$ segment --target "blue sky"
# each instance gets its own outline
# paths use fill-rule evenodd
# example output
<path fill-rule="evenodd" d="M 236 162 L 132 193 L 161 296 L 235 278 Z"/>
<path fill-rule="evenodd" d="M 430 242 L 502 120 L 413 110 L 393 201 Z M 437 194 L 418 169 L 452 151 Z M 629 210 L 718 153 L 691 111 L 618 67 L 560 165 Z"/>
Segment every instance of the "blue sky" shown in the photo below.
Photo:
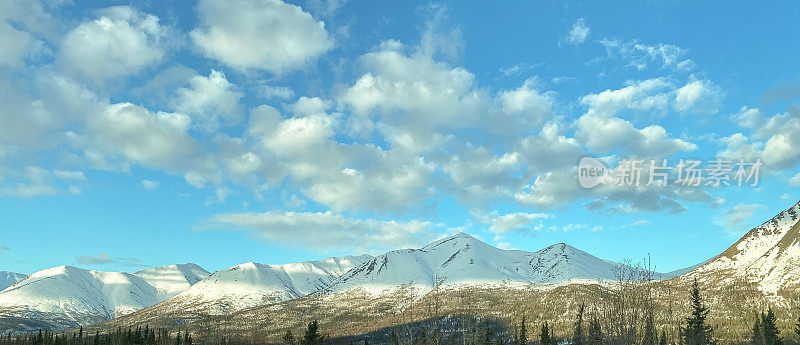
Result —
<path fill-rule="evenodd" d="M 490 7 L 483 2 L 261 1 L 80 2 L 17 0 L 0 4 L 0 183 L 0 269 L 24 273 L 64 264 L 103 270 L 125 270 L 192 261 L 212 271 L 249 261 L 280 263 L 417 246 L 461 230 L 501 247 L 534 250 L 562 241 L 609 260 L 640 259 L 650 254 L 658 270 L 666 271 L 692 265 L 721 252 L 747 230 L 800 200 L 800 65 L 796 62 L 800 52 L 800 4 L 787 2 L 714 6 L 702 3 L 629 1 L 610 4 L 513 1 Z M 618 186 L 610 183 L 588 190 L 578 186 L 577 163 L 584 156 L 597 157 L 613 167 L 623 160 L 667 160 L 672 168 L 681 160 L 763 162 L 758 186 Z"/>

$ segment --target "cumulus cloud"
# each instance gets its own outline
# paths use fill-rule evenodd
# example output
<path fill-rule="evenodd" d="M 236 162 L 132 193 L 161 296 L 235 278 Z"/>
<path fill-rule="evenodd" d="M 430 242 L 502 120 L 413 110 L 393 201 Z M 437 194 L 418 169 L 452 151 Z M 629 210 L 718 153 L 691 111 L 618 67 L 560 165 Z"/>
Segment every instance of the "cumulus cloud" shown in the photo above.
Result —
<path fill-rule="evenodd" d="M 152 168 L 163 169 L 173 172 L 180 171 L 199 166 L 207 166 L 194 140 L 188 133 L 190 121 L 189 116 L 179 113 L 152 112 L 144 107 L 125 102 L 105 106 L 103 110 L 91 116 L 87 121 L 87 151 L 108 159 L 121 158 L 126 162 Z"/>
<path fill-rule="evenodd" d="M 8 23 L 8 19 L 4 14 L 0 14 L 0 66 L 4 65 L 12 67 L 21 67 L 31 56 L 47 51 L 44 43 L 28 32 L 23 30 L 19 30 Z M 0 7 L 0 12 L 3 12 L 2 7 Z"/>
<path fill-rule="evenodd" d="M 320 250 L 345 249 L 360 251 L 375 249 L 416 247 L 437 237 L 432 230 L 436 225 L 416 220 L 407 222 L 392 220 L 364 219 L 350 218 L 331 212 L 293 212 L 271 211 L 263 213 L 237 213 L 219 214 L 210 219 L 204 228 L 211 229 L 228 226 L 238 229 L 252 230 L 259 237 L 269 241 L 279 242 L 288 245 Z"/>
<path fill-rule="evenodd" d="M 718 111 L 723 93 L 720 87 L 707 80 L 693 80 L 680 88 L 676 91 L 675 108 L 679 111 L 693 111 L 701 113 L 713 114 Z"/>
<path fill-rule="evenodd" d="M 511 232 L 536 229 L 537 226 L 531 226 L 535 221 L 545 219 L 550 217 L 550 215 L 541 213 L 532 213 L 516 212 L 494 217 L 489 220 L 489 231 L 498 234 L 503 234 Z M 539 222 L 538 227 L 540 228 L 541 224 Z"/>
<path fill-rule="evenodd" d="M 603 155 L 614 152 L 620 152 L 629 156 L 644 157 L 665 157 L 683 151 L 692 151 L 698 147 L 694 144 L 684 140 L 670 137 L 664 128 L 658 125 L 652 125 L 637 129 L 630 121 L 618 117 L 620 112 L 627 109 L 639 111 L 650 110 L 662 111 L 668 107 L 671 99 L 669 88 L 672 84 L 662 78 L 656 78 L 632 83 L 620 89 L 614 90 L 607 90 L 600 93 L 587 95 L 582 98 L 582 103 L 589 107 L 586 113 L 579 118 L 576 122 L 578 129 L 576 135 L 592 152 Z"/>
<path fill-rule="evenodd" d="M 339 97 L 340 104 L 353 113 L 353 130 L 360 134 L 369 134 L 376 125 L 382 130 L 385 137 L 395 146 L 402 146 L 410 150 L 425 150 L 436 143 L 437 136 L 431 131 L 462 128 L 474 125 L 488 101 L 485 93 L 475 88 L 475 76 L 463 68 L 452 68 L 427 56 L 420 54 L 407 55 L 401 52 L 403 46 L 396 42 L 385 42 L 382 50 L 366 54 L 361 59 L 367 73 L 363 75 Z"/>
<path fill-rule="evenodd" d="M 719 157 L 730 160 L 738 161 L 742 159 L 749 162 L 753 162 L 758 159 L 762 160 L 766 168 L 774 172 L 797 166 L 800 162 L 800 153 L 795 149 L 800 143 L 800 107 L 792 106 L 784 113 L 775 115 L 768 119 L 764 120 L 746 110 L 744 114 L 739 116 L 741 125 L 745 125 L 751 129 L 753 133 L 749 136 L 742 133 L 737 133 L 721 139 L 721 143 L 726 146 L 718 153 Z"/>
<path fill-rule="evenodd" d="M 584 18 L 579 18 L 573 25 L 569 33 L 565 38 L 568 43 L 575 44 L 580 44 L 584 42 L 587 38 L 591 30 L 586 26 Z"/>
<path fill-rule="evenodd" d="M 99 12 L 99 18 L 82 23 L 66 35 L 58 56 L 58 62 L 67 69 L 82 74 L 96 81 L 135 73 L 146 66 L 156 64 L 162 60 L 165 54 L 165 44 L 169 30 L 165 27 L 159 24 L 159 18 L 127 6 L 108 8 Z"/>
<path fill-rule="evenodd" d="M 189 114 L 198 126 L 209 131 L 215 131 L 222 125 L 233 125 L 238 123 L 243 115 L 243 107 L 238 103 L 244 94 L 228 81 L 223 73 L 213 69 L 208 77 L 194 76 L 190 79 L 188 88 L 181 88 L 176 91 L 177 98 L 174 107 L 178 112 Z"/>
<path fill-rule="evenodd" d="M 258 69 L 280 74 L 295 70 L 307 65 L 332 48 L 333 44 L 322 22 L 317 20 L 298 6 L 285 3 L 280 0 L 259 0 L 255 1 L 241 0 L 232 1 L 214 0 L 202 0 L 198 5 L 198 12 L 200 16 L 199 26 L 190 33 L 195 44 L 208 56 L 238 70 Z"/>

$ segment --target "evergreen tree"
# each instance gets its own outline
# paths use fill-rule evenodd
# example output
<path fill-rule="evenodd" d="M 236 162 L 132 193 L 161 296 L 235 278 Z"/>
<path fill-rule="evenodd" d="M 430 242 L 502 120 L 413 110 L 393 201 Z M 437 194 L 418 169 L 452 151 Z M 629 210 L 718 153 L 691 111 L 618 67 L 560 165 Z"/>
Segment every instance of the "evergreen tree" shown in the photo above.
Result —
<path fill-rule="evenodd" d="M 547 322 L 546 322 L 542 325 L 540 333 L 540 344 L 543 345 L 553 345 L 551 337 L 551 334 L 549 330 L 549 326 Z"/>
<path fill-rule="evenodd" d="M 316 320 L 314 320 L 308 324 L 307 329 L 305 333 L 302 341 L 303 345 L 317 345 L 321 343 L 321 339 L 318 328 L 318 324 Z"/>
<path fill-rule="evenodd" d="M 482 344 L 485 345 L 491 345 L 492 343 L 492 337 L 491 325 L 487 323 L 484 328 L 484 332 L 482 338 Z"/>
<path fill-rule="evenodd" d="M 521 321 L 520 328 L 518 338 L 518 344 L 521 345 L 526 345 L 528 341 L 527 339 L 526 324 L 526 317 L 524 314 Z"/>
<path fill-rule="evenodd" d="M 94 337 L 93 341 L 93 345 L 99 345 L 100 343 L 100 336 L 99 331 L 96 331 L 95 337 Z"/>
<path fill-rule="evenodd" d="M 392 330 L 390 340 L 390 345 L 399 345 L 399 340 L 396 332 L 393 328 Z"/>
<path fill-rule="evenodd" d="M 800 338 L 800 317 L 799 315 L 795 325 L 794 330 L 794 331 Z M 10 339 L 10 335 L 9 333 L 9 337 Z"/>
<path fill-rule="evenodd" d="M 369 343 L 368 339 L 365 339 L 364 344 L 365 345 L 369 345 Z"/>
<path fill-rule="evenodd" d="M 761 327 L 763 332 L 764 344 L 767 345 L 782 345 L 782 339 L 780 338 L 779 331 L 776 326 L 776 318 L 770 306 L 766 315 L 762 314 Z"/>
<path fill-rule="evenodd" d="M 420 334 L 415 340 L 415 343 L 421 345 L 427 345 L 428 343 L 428 333 L 426 328 L 422 326 Z"/>
<path fill-rule="evenodd" d="M 753 327 L 753 333 L 750 342 L 751 345 L 765 345 L 764 332 L 761 323 L 761 318 L 757 313 L 755 316 L 755 321 Z M 763 312 L 762 315 L 763 317 Z"/>
<path fill-rule="evenodd" d="M 652 313 L 647 317 L 642 341 L 642 345 L 657 345 L 658 335 L 654 325 L 654 318 Z"/>
<path fill-rule="evenodd" d="M 176 345 L 180 345 L 181 341 L 181 334 L 179 330 L 176 336 L 174 344 Z"/>
<path fill-rule="evenodd" d="M 287 330 L 285 334 L 283 335 L 282 339 L 284 344 L 290 345 L 294 343 L 294 337 L 291 331 L 292 330 Z"/>
<path fill-rule="evenodd" d="M 602 332 L 602 328 L 599 321 L 596 317 L 593 317 L 590 322 L 589 325 L 587 341 L 587 345 L 602 345 L 604 341 L 603 333 Z"/>
<path fill-rule="evenodd" d="M 504 345 L 504 341 L 502 337 L 499 336 L 494 339 L 493 345 Z"/>
<path fill-rule="evenodd" d="M 582 303 L 579 307 L 576 319 L 574 326 L 574 330 L 573 334 L 572 345 L 585 345 L 583 329 L 582 325 L 583 321 L 584 306 Z"/>
<path fill-rule="evenodd" d="M 684 345 L 703 345 L 716 344 L 716 340 L 713 339 L 713 330 L 711 326 L 706 324 L 706 320 L 710 310 L 703 304 L 698 285 L 696 279 L 692 285 L 691 300 L 691 307 L 692 311 L 690 316 L 686 318 L 686 326 L 681 328 L 680 333 L 681 343 Z"/>
<path fill-rule="evenodd" d="M 668 343 L 666 332 L 663 330 L 662 329 L 661 335 L 659 341 L 659 345 L 667 345 Z"/>

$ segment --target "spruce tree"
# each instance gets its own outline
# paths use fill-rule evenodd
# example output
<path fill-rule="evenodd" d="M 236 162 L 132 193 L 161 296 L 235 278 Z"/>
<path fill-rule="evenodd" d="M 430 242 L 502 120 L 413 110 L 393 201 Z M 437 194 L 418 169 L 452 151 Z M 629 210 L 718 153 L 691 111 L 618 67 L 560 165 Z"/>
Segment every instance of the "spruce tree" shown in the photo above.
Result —
<path fill-rule="evenodd" d="M 773 311 L 770 306 L 766 315 L 762 314 L 761 327 L 762 327 L 764 342 L 765 345 L 782 345 L 782 339 L 780 338 L 779 331 L 776 326 L 776 318 Z"/>
<path fill-rule="evenodd" d="M 368 339 L 365 339 L 364 344 L 365 345 L 369 345 L 369 343 Z"/>
<path fill-rule="evenodd" d="M 798 316 L 794 329 L 794 331 L 800 338 L 800 316 Z"/>
<path fill-rule="evenodd" d="M 572 345 L 585 345 L 583 329 L 582 325 L 583 319 L 584 306 L 585 305 L 581 304 L 578 309 L 576 320 L 574 326 L 574 330 L 573 334 Z"/>
<path fill-rule="evenodd" d="M 691 300 L 691 307 L 692 311 L 690 316 L 686 318 L 686 327 L 681 327 L 680 334 L 681 341 L 683 345 L 703 345 L 716 344 L 716 340 L 713 339 L 713 330 L 711 326 L 706 324 L 706 320 L 710 310 L 703 304 L 698 285 L 696 279 L 692 285 Z"/>
<path fill-rule="evenodd" d="M 666 345 L 668 344 L 666 332 L 663 330 L 662 329 L 661 335 L 659 341 L 659 345 Z"/>
<path fill-rule="evenodd" d="M 520 326 L 520 329 L 518 339 L 518 344 L 521 345 L 526 345 L 528 341 L 527 339 L 526 324 L 526 317 L 527 316 L 523 315 Z"/>
<path fill-rule="evenodd" d="M 757 313 L 755 316 L 755 321 L 752 329 L 753 333 L 750 342 L 751 345 L 765 345 L 764 333 L 761 322 L 761 318 Z M 762 315 L 763 317 L 763 312 Z"/>
<path fill-rule="evenodd" d="M 587 341 L 587 345 L 602 345 L 604 341 L 603 333 L 602 332 L 602 328 L 599 321 L 596 317 L 593 317 L 590 322 L 589 325 Z"/>
<path fill-rule="evenodd" d="M 294 343 L 294 337 L 291 331 L 292 330 L 287 330 L 283 336 L 282 339 L 284 344 L 290 345 Z"/>
<path fill-rule="evenodd" d="M 654 325 L 654 318 L 652 313 L 647 317 L 642 341 L 642 345 L 657 345 L 658 337 L 657 332 Z"/>
<path fill-rule="evenodd" d="M 550 336 L 549 326 L 547 322 L 546 322 L 542 325 L 540 335 L 540 344 L 543 345 L 552 345 L 552 340 Z"/>
<path fill-rule="evenodd" d="M 393 329 L 392 328 L 390 339 L 390 345 L 399 345 L 399 340 L 396 331 Z"/>
<path fill-rule="evenodd" d="M 308 324 L 307 329 L 304 335 L 303 340 L 303 345 L 316 345 L 320 344 L 320 337 L 318 328 L 318 324 L 315 319 Z"/>
<path fill-rule="evenodd" d="M 492 343 L 492 332 L 491 327 L 492 326 L 487 323 L 484 328 L 484 332 L 482 342 L 483 345 L 491 345 Z"/>

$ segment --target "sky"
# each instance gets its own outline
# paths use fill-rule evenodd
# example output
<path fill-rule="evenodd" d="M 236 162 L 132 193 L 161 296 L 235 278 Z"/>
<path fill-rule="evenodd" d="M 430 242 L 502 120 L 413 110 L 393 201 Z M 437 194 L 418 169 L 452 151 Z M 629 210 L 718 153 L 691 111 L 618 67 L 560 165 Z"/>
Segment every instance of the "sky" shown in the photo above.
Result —
<path fill-rule="evenodd" d="M 279 0 L 111 1 L 12 0 L 0 2 L 0 221 L 0 270 L 28 273 L 63 264 L 98 270 L 128 270 L 193 261 L 211 272 L 249 261 L 276 264 L 421 246 L 443 236 L 464 231 L 503 249 L 538 250 L 561 241 L 608 260 L 651 258 L 656 270 L 667 271 L 693 265 L 720 253 L 750 229 L 800 200 L 800 21 L 800 4 L 794 2 L 736 3 L 720 7 L 706 3 L 632 1 L 564 3 L 558 1 L 450 2 L 335 0 L 284 1 Z M 591 189 L 579 185 L 579 161 L 589 156 L 621 177 L 634 162 L 641 162 L 641 185 L 610 179 Z M 686 184 L 683 161 L 700 163 L 698 185 Z M 738 166 L 750 169 L 741 187 L 734 179 Z M 715 171 L 730 178 L 716 186 L 712 177 Z M 649 177 L 666 176 L 667 184 L 650 183 Z"/>

